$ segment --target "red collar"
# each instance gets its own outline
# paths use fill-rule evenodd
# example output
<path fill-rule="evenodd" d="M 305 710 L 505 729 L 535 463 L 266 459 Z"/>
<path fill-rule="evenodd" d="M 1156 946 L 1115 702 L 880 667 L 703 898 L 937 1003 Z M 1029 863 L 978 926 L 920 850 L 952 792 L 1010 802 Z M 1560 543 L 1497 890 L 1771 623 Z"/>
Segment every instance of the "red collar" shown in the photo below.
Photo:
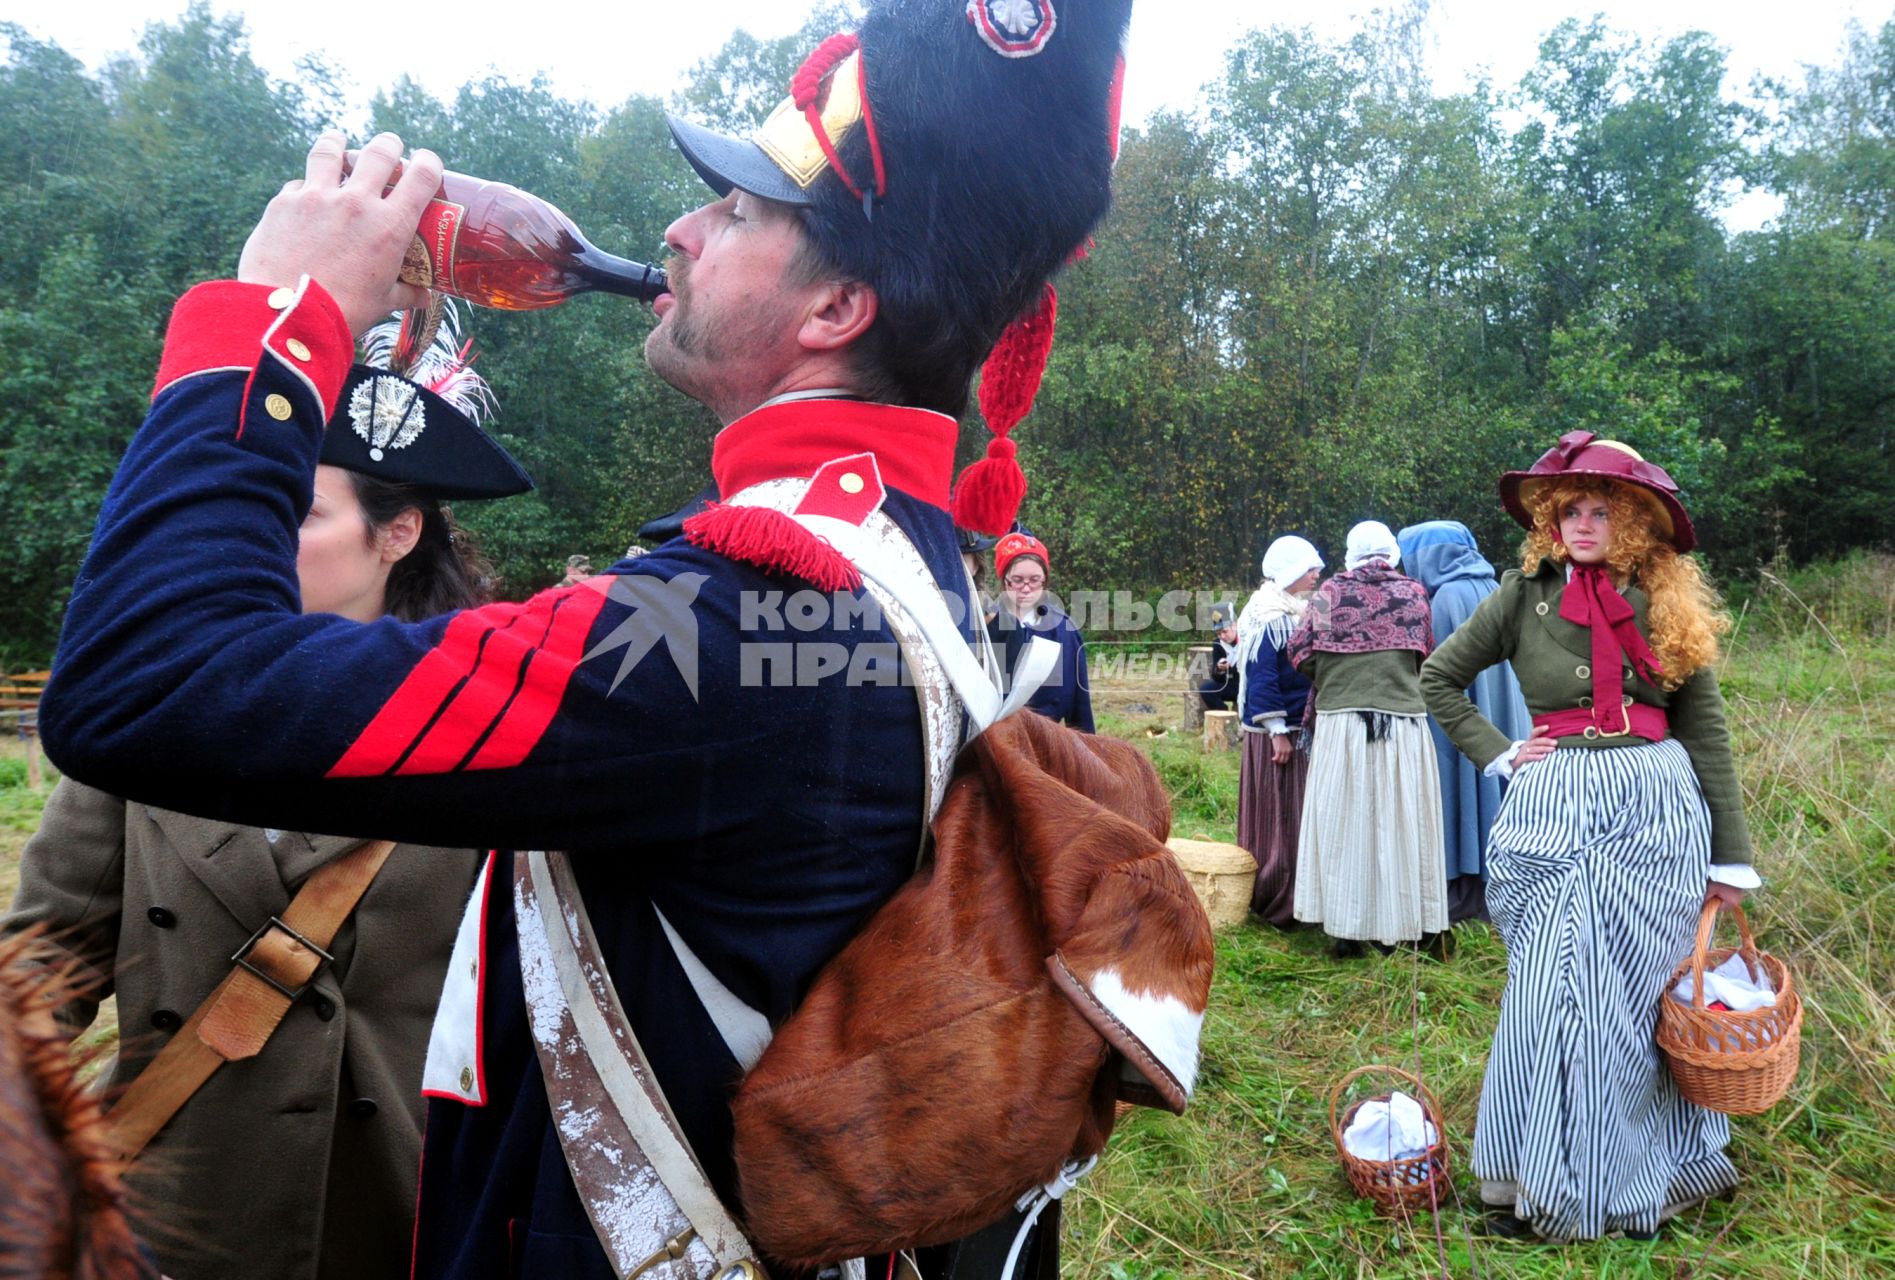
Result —
<path fill-rule="evenodd" d="M 959 425 L 954 418 L 928 410 L 849 400 L 818 399 L 786 402 L 759 408 L 727 425 L 716 437 L 711 464 L 721 498 L 725 499 L 764 480 L 811 477 L 823 463 L 848 454 L 873 451 L 885 485 L 946 510 Z"/>

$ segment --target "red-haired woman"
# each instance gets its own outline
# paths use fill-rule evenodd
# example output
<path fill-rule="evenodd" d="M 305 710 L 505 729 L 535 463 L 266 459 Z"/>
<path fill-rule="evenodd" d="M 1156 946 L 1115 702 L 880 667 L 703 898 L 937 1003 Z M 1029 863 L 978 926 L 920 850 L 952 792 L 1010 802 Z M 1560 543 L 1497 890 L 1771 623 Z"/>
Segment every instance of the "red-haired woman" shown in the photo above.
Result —
<path fill-rule="evenodd" d="M 1730 625 L 1689 551 L 1696 539 L 1672 478 L 1625 445 L 1573 431 L 1526 472 L 1507 473 L 1500 486 L 1506 508 L 1527 530 L 1521 571 L 1513 571 L 1426 663 L 1421 678 L 1431 713 L 1472 762 L 1513 778 L 1488 845 L 1488 905 L 1509 952 L 1508 979 L 1479 1107 L 1473 1161 L 1496 1232 L 1568 1240 L 1614 1232 L 1648 1238 L 1666 1217 L 1735 1185 L 1726 1118 L 1683 1101 L 1652 1040 L 1658 1002 L 1675 965 L 1690 949 L 1701 906 L 1710 896 L 1734 902 L 1757 883 L 1716 675 L 1717 639 Z M 1481 669 L 1510 659 L 1532 717 L 1532 738 L 1515 743 L 1481 716 L 1463 692 Z"/>

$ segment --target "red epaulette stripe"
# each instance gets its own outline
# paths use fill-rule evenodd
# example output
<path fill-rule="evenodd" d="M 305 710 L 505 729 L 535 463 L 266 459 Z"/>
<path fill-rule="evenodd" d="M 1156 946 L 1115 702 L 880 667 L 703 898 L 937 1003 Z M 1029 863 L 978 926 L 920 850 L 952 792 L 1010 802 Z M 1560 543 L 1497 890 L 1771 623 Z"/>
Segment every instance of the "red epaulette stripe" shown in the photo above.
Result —
<path fill-rule="evenodd" d="M 543 643 L 551 625 L 554 605 L 543 595 L 527 603 L 527 611 L 487 635 L 470 676 L 455 690 L 442 712 L 429 723 L 412 750 L 394 771 L 399 775 L 437 774 L 455 771 L 468 756 L 489 728 L 503 715 L 518 686 L 523 665 L 536 647 Z"/>
<path fill-rule="evenodd" d="M 603 590 L 579 588 L 563 594 L 544 647 L 529 656 L 524 680 L 513 701 L 466 767 L 470 769 L 507 768 L 520 764 L 543 736 L 563 698 L 572 675 L 584 656 L 585 642 L 608 597 Z"/>
<path fill-rule="evenodd" d="M 380 776 L 394 767 L 478 659 L 481 640 L 494 625 L 482 616 L 487 609 L 460 613 L 449 624 L 440 643 L 421 660 L 328 773 L 330 777 Z"/>

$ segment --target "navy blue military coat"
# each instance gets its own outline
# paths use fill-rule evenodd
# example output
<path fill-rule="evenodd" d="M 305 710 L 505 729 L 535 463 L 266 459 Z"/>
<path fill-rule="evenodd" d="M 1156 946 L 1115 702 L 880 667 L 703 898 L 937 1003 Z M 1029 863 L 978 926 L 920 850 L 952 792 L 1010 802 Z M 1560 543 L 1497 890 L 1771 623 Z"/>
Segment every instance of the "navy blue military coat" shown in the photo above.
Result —
<path fill-rule="evenodd" d="M 580 585 L 417 624 L 301 614 L 294 560 L 321 438 L 354 349 L 338 310 L 318 285 L 277 291 L 225 282 L 193 289 L 176 308 L 151 410 L 115 476 L 72 598 L 41 720 L 48 753 L 65 772 L 119 795 L 234 822 L 452 846 L 569 849 L 619 992 L 653 1067 L 714 1185 L 736 1204 L 727 1098 L 740 1073 L 655 924 L 656 906 L 725 986 L 775 1023 L 790 1013 L 818 969 L 913 871 L 924 823 L 924 747 L 916 696 L 891 665 L 837 661 L 896 641 L 879 619 L 789 599 L 804 584 L 679 539 Z M 435 1100 L 428 1117 L 417 1241 L 418 1276 L 610 1275 L 566 1170 L 525 1019 L 505 857 L 485 906 L 477 1065 L 463 1101 Z M 965 620 L 972 618 L 946 503 L 957 424 L 939 413 L 822 399 L 764 407 L 719 434 L 712 464 L 723 497 L 765 480 L 810 476 L 825 460 L 872 451 L 888 514 L 907 532 Z"/>

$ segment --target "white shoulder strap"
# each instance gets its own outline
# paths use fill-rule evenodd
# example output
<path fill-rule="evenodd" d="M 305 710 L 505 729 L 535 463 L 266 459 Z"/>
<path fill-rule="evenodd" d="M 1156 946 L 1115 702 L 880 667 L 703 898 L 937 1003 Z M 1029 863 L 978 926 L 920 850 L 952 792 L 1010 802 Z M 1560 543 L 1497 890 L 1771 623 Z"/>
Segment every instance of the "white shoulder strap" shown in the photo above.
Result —
<path fill-rule="evenodd" d="M 863 535 L 858 526 L 828 517 L 800 514 L 791 517 L 830 543 L 870 579 L 887 591 L 915 620 L 968 711 L 978 733 L 1022 708 L 1048 677 L 1059 658 L 1058 644 L 1037 634 L 1029 641 L 1028 651 L 1017 666 L 1012 685 L 1003 697 L 953 620 L 936 585 L 925 582 Z"/>

